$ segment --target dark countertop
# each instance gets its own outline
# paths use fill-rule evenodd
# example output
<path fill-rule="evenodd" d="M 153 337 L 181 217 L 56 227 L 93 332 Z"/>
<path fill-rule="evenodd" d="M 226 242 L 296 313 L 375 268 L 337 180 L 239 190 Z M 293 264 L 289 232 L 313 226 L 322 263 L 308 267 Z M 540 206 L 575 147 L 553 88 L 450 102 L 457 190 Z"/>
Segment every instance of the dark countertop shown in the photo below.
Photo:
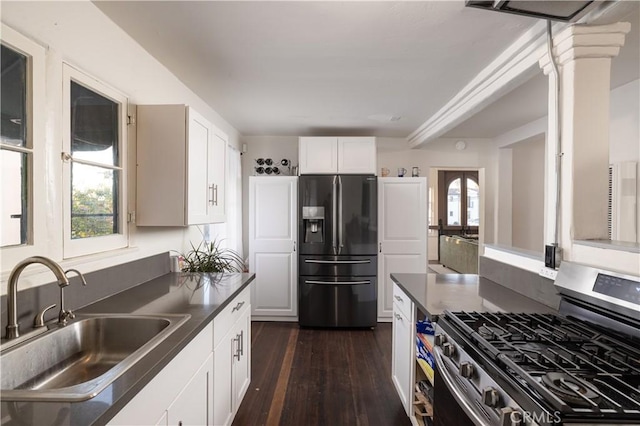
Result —
<path fill-rule="evenodd" d="M 203 274 L 169 273 L 75 311 L 78 316 L 85 314 L 105 313 L 140 314 L 190 314 L 190 318 L 98 395 L 90 400 L 82 402 L 17 402 L 2 401 L 2 425 L 19 425 L 42 424 L 42 419 L 46 419 L 52 425 L 104 425 L 113 417 L 185 347 L 237 295 L 254 280 L 255 274 L 244 273 L 228 274 L 217 280 L 215 275 Z"/>
<path fill-rule="evenodd" d="M 554 310 L 536 301 L 485 278 L 474 274 L 421 274 L 393 273 L 391 278 L 411 299 L 419 310 L 432 320 L 445 311 L 473 311 L 482 312 L 491 311 L 541 313 L 555 313 Z"/>

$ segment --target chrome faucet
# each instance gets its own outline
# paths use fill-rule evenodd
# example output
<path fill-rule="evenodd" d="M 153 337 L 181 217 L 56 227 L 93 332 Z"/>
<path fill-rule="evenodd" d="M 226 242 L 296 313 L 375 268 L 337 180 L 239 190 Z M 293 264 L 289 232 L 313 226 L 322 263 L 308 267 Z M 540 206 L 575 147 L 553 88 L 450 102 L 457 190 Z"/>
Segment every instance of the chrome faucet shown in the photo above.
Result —
<path fill-rule="evenodd" d="M 58 285 L 62 288 L 69 285 L 69 281 L 63 269 L 54 261 L 48 258 L 40 256 L 34 256 L 25 259 L 17 264 L 11 272 L 8 281 L 7 304 L 8 322 L 6 328 L 6 339 L 13 339 L 19 337 L 19 325 L 17 319 L 17 289 L 18 279 L 23 270 L 28 266 L 32 264 L 39 263 L 49 268 L 54 274 L 58 281 Z"/>
<path fill-rule="evenodd" d="M 58 318 L 58 324 L 62 325 L 66 325 L 68 319 L 75 319 L 75 314 L 70 310 L 66 310 L 64 306 L 64 287 L 69 285 L 68 280 L 66 286 L 59 283 L 60 289 L 60 310 Z M 83 286 L 88 285 L 82 273 L 76 269 L 70 269 L 64 272 L 66 277 L 70 272 L 77 274 L 80 278 Z"/>

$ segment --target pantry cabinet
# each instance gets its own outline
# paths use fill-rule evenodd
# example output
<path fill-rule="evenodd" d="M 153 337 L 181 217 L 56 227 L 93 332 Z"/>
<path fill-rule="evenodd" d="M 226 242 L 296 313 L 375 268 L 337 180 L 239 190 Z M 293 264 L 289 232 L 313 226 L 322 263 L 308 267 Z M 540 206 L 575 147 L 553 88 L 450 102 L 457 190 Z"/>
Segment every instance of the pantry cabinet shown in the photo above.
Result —
<path fill-rule="evenodd" d="M 282 320 L 297 321 L 298 292 L 297 269 L 298 264 L 296 251 L 297 233 L 297 177 L 269 177 L 251 176 L 249 183 L 249 270 L 256 274 L 255 283 L 252 287 L 252 316 L 258 320 Z"/>
<path fill-rule="evenodd" d="M 135 221 L 138 226 L 182 226 L 220 222 L 225 222 L 225 175 L 227 136 L 189 106 L 183 105 L 138 105 L 136 115 L 136 214 Z"/>
<path fill-rule="evenodd" d="M 393 283 L 390 277 L 390 273 L 427 273 L 427 182 L 425 177 L 412 178 L 408 177 L 395 178 L 378 178 L 378 234 L 379 244 L 378 267 L 378 321 L 387 321 L 392 317 L 393 309 Z"/>
<path fill-rule="evenodd" d="M 299 160 L 300 174 L 376 174 L 377 155 L 376 148 L 376 141 L 374 137 L 299 137 Z"/>

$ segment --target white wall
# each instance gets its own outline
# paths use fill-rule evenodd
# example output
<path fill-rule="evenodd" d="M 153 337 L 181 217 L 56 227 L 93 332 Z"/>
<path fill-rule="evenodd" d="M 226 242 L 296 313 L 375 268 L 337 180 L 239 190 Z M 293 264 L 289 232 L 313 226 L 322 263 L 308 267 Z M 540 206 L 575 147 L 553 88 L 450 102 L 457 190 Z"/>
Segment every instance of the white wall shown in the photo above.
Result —
<path fill-rule="evenodd" d="M 142 228 L 130 227 L 130 244 L 132 248 L 62 261 L 62 208 L 60 204 L 62 132 L 62 63 L 66 62 L 126 95 L 132 104 L 186 103 L 193 107 L 228 135 L 230 144 L 238 146 L 239 134 L 235 129 L 168 70 L 111 21 L 90 1 L 76 2 L 2 2 L 2 22 L 47 48 L 46 59 L 46 79 L 45 144 L 47 163 L 45 168 L 34 173 L 46 173 L 46 197 L 54 203 L 48 205 L 48 211 L 38 213 L 47 215 L 48 238 L 52 240 L 46 253 L 39 253 L 61 262 L 64 267 L 73 266 L 84 272 L 95 270 L 170 250 L 186 250 L 190 241 L 199 241 L 201 237 L 197 228 Z M 30 272 L 30 268 L 22 274 L 20 289 L 53 281 L 53 277 L 34 266 L 35 273 Z M 2 278 L 6 282 L 9 270 L 3 265 Z M 131 174 L 130 188 L 134 188 L 136 174 Z M 215 225 L 213 229 L 213 234 L 222 229 L 225 225 Z M 6 293 L 6 285 L 2 285 L 2 293 Z"/>
<path fill-rule="evenodd" d="M 543 253 L 544 241 L 544 182 L 545 160 L 545 137 L 541 136 L 515 144 L 512 148 L 512 230 L 511 235 L 513 247 Z"/>

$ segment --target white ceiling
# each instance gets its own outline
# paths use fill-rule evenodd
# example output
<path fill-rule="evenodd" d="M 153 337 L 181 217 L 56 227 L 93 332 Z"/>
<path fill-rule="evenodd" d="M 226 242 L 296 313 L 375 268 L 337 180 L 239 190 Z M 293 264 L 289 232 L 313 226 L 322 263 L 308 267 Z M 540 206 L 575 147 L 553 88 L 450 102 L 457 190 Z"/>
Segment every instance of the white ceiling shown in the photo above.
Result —
<path fill-rule="evenodd" d="M 482 69 L 538 20 L 531 18 L 466 8 L 463 0 L 444 1 L 375 2 L 179 1 L 97 1 L 96 5 L 244 135 L 301 135 L 362 134 L 392 137 L 406 137 L 436 112 Z M 514 90 L 500 101 L 448 133 L 451 137 L 490 137 L 546 114 L 546 79 L 536 76 L 525 85 Z"/>

